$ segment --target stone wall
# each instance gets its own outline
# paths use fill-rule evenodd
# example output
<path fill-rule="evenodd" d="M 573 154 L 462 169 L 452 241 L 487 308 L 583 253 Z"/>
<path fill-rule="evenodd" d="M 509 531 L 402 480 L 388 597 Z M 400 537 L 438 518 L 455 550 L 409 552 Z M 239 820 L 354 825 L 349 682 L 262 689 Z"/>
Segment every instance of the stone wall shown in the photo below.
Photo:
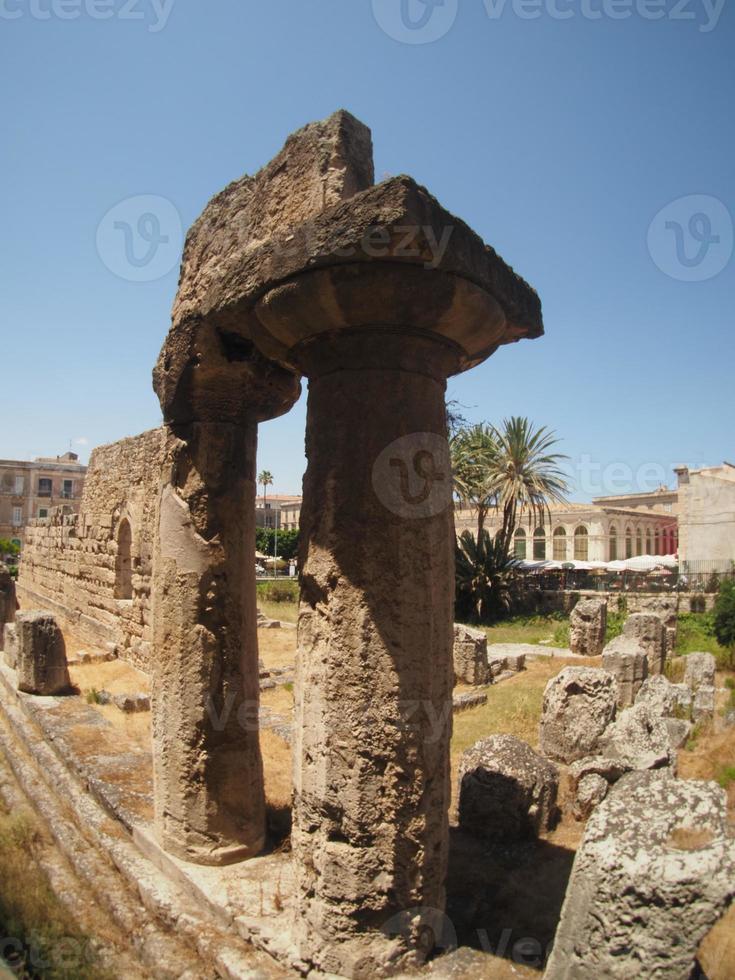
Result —
<path fill-rule="evenodd" d="M 70 637 L 80 645 L 98 646 L 113 642 L 118 648 L 118 655 L 147 670 L 150 662 L 150 578 L 163 444 L 163 429 L 156 429 L 92 451 L 79 515 L 65 513 L 58 507 L 49 518 L 29 522 L 18 584 L 18 597 L 23 609 L 43 607 L 55 614 Z M 129 530 L 129 562 L 125 542 Z"/>

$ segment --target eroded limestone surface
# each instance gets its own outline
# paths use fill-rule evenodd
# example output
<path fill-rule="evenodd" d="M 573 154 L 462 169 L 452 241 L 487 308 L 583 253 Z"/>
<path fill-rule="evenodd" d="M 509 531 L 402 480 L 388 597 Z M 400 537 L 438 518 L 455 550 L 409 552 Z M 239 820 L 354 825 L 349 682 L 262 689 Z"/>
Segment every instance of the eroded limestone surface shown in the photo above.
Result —
<path fill-rule="evenodd" d="M 18 644 L 16 666 L 19 690 L 31 694 L 48 696 L 69 692 L 71 687 L 66 658 L 65 642 L 57 622 L 51 614 L 42 610 L 20 611 L 16 617 L 15 625 Z"/>
<path fill-rule="evenodd" d="M 591 816 L 573 866 L 554 946 L 545 975 L 546 980 L 653 977 L 663 980 L 686 980 L 690 975 L 699 944 L 735 896 L 735 842 L 729 832 L 725 792 L 713 782 L 676 780 L 666 773 L 632 773 L 621 780 Z"/>
<path fill-rule="evenodd" d="M 599 656 L 602 652 L 604 644 L 607 620 L 607 601 L 596 597 L 590 597 L 579 600 L 573 609 L 570 618 L 570 647 L 573 653 L 585 656 Z"/>
<path fill-rule="evenodd" d="M 540 727 L 540 746 L 542 754 L 557 761 L 569 763 L 594 753 L 606 728 L 615 716 L 618 695 L 616 678 L 606 670 L 587 667 L 566 667 L 547 684 L 544 694 Z"/>

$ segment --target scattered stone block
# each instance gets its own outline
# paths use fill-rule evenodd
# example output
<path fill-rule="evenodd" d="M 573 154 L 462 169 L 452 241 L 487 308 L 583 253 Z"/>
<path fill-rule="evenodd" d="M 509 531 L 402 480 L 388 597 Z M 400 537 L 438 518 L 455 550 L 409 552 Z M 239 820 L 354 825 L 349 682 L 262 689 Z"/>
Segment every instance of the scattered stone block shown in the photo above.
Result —
<path fill-rule="evenodd" d="M 453 712 L 458 713 L 487 703 L 487 694 L 480 692 L 468 693 L 453 696 Z"/>
<path fill-rule="evenodd" d="M 592 814 L 575 859 L 551 956 L 544 976 L 546 980 L 566 980 L 571 977 L 601 977 L 626 980 L 634 975 L 669 980 L 683 980 L 692 974 L 698 946 L 735 896 L 735 842 L 729 834 L 725 791 L 712 782 L 677 780 L 665 772 L 632 773 L 622 778 Z"/>
<path fill-rule="evenodd" d="M 598 773 L 591 772 L 584 776 L 579 782 L 573 802 L 573 815 L 576 820 L 587 820 L 592 812 L 606 797 L 609 786 L 608 780 Z"/>
<path fill-rule="evenodd" d="M 691 734 L 693 727 L 692 723 L 686 719 L 672 718 L 665 718 L 664 722 L 668 731 L 670 746 L 675 751 L 685 746 Z"/>
<path fill-rule="evenodd" d="M 455 623 L 454 629 L 453 655 L 455 679 L 455 683 L 463 683 L 475 686 L 486 684 L 492 679 L 488 662 L 488 649 L 487 636 L 484 631 Z"/>
<path fill-rule="evenodd" d="M 652 712 L 660 717 L 679 717 L 688 718 L 691 712 L 692 697 L 689 688 L 683 684 L 673 684 L 663 675 L 655 675 L 647 678 L 636 697 L 636 705 L 647 705 Z"/>
<path fill-rule="evenodd" d="M 3 628 L 4 646 L 3 652 L 5 661 L 8 667 L 15 670 L 17 666 L 18 644 L 17 629 L 15 623 L 6 623 Z"/>
<path fill-rule="evenodd" d="M 600 741 L 600 754 L 629 770 L 650 770 L 672 765 L 675 760 L 667 727 L 664 720 L 644 704 L 637 704 L 632 707 L 625 709 L 609 727 Z"/>
<path fill-rule="evenodd" d="M 65 645 L 63 635 L 53 615 L 44 611 L 28 611 L 18 613 L 16 620 L 18 639 L 17 669 L 19 690 L 30 694 L 48 696 L 64 693 L 70 691 L 71 685 L 67 666 Z"/>
<path fill-rule="evenodd" d="M 712 719 L 714 715 L 715 705 L 715 688 L 712 686 L 702 685 L 695 691 L 692 707 L 692 717 L 695 723 Z"/>
<path fill-rule="evenodd" d="M 666 644 L 664 623 L 656 613 L 635 613 L 628 617 L 623 627 L 623 635 L 637 641 L 647 655 L 648 661 L 648 674 L 662 674 L 666 655 Z"/>
<path fill-rule="evenodd" d="M 692 692 L 697 692 L 700 687 L 714 687 L 715 683 L 716 663 L 715 657 L 710 653 L 706 652 L 692 652 L 685 657 L 685 669 L 684 682 Z"/>
<path fill-rule="evenodd" d="M 597 656 L 602 655 L 607 623 L 607 601 L 600 598 L 591 597 L 579 600 L 572 611 L 570 618 L 570 647 L 573 653 L 585 656 Z"/>
<path fill-rule="evenodd" d="M 8 570 L 4 565 L 0 564 L 0 651 L 3 650 L 4 638 L 4 625 L 14 621 L 18 606 L 16 595 L 15 581 Z"/>
<path fill-rule="evenodd" d="M 112 696 L 112 703 L 120 710 L 125 713 L 134 713 L 150 711 L 150 696 L 143 693 L 136 693 L 132 694 L 118 694 Z"/>
<path fill-rule="evenodd" d="M 618 686 L 618 706 L 622 708 L 628 707 L 634 703 L 637 695 L 648 675 L 648 661 L 646 653 L 635 639 L 622 635 L 612 640 L 604 649 L 602 653 L 602 667 L 615 675 Z"/>
<path fill-rule="evenodd" d="M 459 824 L 463 830 L 486 839 L 514 839 L 537 836 L 539 832 L 549 829 L 554 825 L 557 813 L 556 803 L 559 775 L 557 767 L 534 751 L 528 744 L 511 735 L 496 735 L 480 741 L 462 755 L 459 767 Z"/>
<path fill-rule="evenodd" d="M 547 684 L 544 694 L 540 730 L 540 748 L 544 755 L 559 762 L 570 763 L 595 753 L 602 734 L 615 716 L 618 694 L 616 678 L 610 672 L 599 668 L 581 667 L 566 667 Z"/>

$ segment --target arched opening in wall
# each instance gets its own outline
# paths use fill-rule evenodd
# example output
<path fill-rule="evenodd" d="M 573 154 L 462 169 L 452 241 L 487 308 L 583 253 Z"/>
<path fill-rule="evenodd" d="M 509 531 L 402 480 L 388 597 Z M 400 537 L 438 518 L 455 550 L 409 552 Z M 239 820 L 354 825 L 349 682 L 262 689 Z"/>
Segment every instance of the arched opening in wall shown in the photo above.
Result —
<path fill-rule="evenodd" d="M 514 537 L 514 557 L 520 559 L 526 559 L 526 533 L 522 528 L 518 528 L 515 532 Z"/>
<path fill-rule="evenodd" d="M 534 530 L 533 549 L 533 560 L 546 560 L 546 537 L 545 530 L 543 527 L 539 527 Z"/>
<path fill-rule="evenodd" d="M 652 534 L 650 529 L 647 529 L 646 534 L 646 554 L 651 555 L 653 552 L 653 539 Z"/>
<path fill-rule="evenodd" d="M 628 559 L 633 557 L 633 531 L 631 527 L 627 525 L 625 535 L 625 558 Z"/>
<path fill-rule="evenodd" d="M 587 561 L 589 552 L 589 536 L 587 528 L 583 526 L 578 526 L 574 532 L 574 559 L 580 561 Z"/>
<path fill-rule="evenodd" d="M 609 561 L 613 561 L 617 560 L 618 556 L 617 528 L 611 524 L 609 532 Z"/>
<path fill-rule="evenodd" d="M 563 527 L 557 527 L 553 533 L 553 560 L 558 561 L 565 561 L 567 557 L 567 549 L 566 532 Z"/>
<path fill-rule="evenodd" d="M 639 556 L 643 554 L 643 534 L 640 526 L 636 531 L 636 555 Z"/>
<path fill-rule="evenodd" d="M 661 545 L 660 530 L 656 529 L 654 537 L 654 555 L 661 555 Z"/>
<path fill-rule="evenodd" d="M 132 585 L 132 558 L 131 554 L 132 536 L 130 524 L 127 519 L 123 519 L 120 524 L 117 536 L 117 551 L 115 565 L 115 579 L 114 598 L 124 600 L 129 600 L 133 598 Z"/>

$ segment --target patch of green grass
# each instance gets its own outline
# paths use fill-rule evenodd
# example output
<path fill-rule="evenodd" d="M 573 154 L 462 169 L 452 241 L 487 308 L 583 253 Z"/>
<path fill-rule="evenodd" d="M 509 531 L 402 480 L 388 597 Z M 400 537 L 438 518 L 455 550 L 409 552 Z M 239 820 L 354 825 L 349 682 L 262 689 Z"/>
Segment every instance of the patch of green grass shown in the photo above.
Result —
<path fill-rule="evenodd" d="M 27 810 L 10 814 L 0 807 L 0 937 L 4 937 L 0 957 L 4 956 L 13 974 L 21 980 L 112 980 L 99 964 L 92 941 L 80 932 L 69 912 L 53 892 L 39 865 L 33 859 L 34 853 L 41 844 L 41 832 L 34 814 Z"/>
<path fill-rule="evenodd" d="M 97 704 L 101 703 L 99 691 L 94 687 L 86 691 L 86 702 L 90 704 Z"/>
<path fill-rule="evenodd" d="M 554 613 L 547 615 L 525 616 L 514 616 L 489 626 L 482 626 L 488 637 L 488 643 L 526 643 L 537 644 L 542 640 L 551 641 L 556 645 L 567 647 L 568 643 L 555 643 L 557 637 L 562 635 L 561 631 L 568 629 L 568 617 L 560 613 Z"/>
<path fill-rule="evenodd" d="M 721 767 L 716 777 L 717 781 L 722 788 L 727 789 L 731 784 L 735 783 L 735 765 L 730 765 Z"/>
<path fill-rule="evenodd" d="M 618 636 L 622 634 L 623 628 L 627 615 L 625 611 L 619 611 L 615 612 L 608 612 L 606 627 L 605 642 L 607 644 Z"/>
<path fill-rule="evenodd" d="M 692 752 L 696 747 L 698 739 L 702 733 L 703 729 L 702 723 L 698 722 L 694 726 L 685 745 L 686 751 Z"/>
<path fill-rule="evenodd" d="M 728 652 L 718 643 L 714 633 L 713 617 L 711 613 L 685 613 L 679 615 L 676 648 L 676 653 L 681 655 L 697 651 L 710 652 L 719 658 Z"/>

